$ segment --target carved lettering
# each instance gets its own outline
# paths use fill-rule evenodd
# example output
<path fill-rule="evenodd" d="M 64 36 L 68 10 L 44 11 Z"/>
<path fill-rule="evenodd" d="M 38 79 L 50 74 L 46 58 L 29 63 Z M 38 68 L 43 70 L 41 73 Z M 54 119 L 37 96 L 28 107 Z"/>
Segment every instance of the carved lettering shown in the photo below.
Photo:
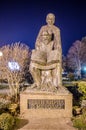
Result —
<path fill-rule="evenodd" d="M 48 99 L 28 99 L 27 103 L 28 105 L 28 109 L 41 109 L 39 108 L 48 109 L 65 109 L 65 100 L 63 99 L 59 99 L 55 100 L 51 99 L 52 100 Z"/>

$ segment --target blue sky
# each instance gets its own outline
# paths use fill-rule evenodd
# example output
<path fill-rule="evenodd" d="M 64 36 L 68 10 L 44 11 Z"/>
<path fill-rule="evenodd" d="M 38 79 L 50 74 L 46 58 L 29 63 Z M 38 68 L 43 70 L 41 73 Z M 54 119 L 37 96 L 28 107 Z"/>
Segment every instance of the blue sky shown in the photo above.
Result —
<path fill-rule="evenodd" d="M 55 25 L 59 27 L 61 31 L 61 35 L 62 45 L 63 54 L 66 55 L 68 50 L 72 44 L 74 42 L 77 40 L 81 40 L 82 38 L 82 37 L 86 36 L 86 4 L 85 0 L 48 0 L 44 1 L 40 0 L 0 0 L 0 46 L 7 44 L 11 44 L 11 43 L 20 41 L 26 44 L 32 49 L 33 49 L 35 45 L 35 41 L 41 26 L 45 25 L 46 23 L 45 18 L 46 20 L 46 15 L 51 12 L 52 13 L 54 13 L 56 17 L 56 20 Z"/>

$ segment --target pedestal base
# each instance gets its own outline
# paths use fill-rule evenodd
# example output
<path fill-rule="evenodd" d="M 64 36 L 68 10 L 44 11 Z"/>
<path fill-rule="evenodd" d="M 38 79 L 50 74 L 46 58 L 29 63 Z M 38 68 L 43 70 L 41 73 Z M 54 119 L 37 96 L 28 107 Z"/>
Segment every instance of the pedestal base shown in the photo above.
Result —
<path fill-rule="evenodd" d="M 31 91 L 29 90 L 20 94 L 20 114 L 27 118 L 40 118 L 38 117 L 45 118 L 51 118 L 66 117 L 72 117 L 72 94 L 70 93 L 54 93 L 50 92 L 36 91 Z"/>

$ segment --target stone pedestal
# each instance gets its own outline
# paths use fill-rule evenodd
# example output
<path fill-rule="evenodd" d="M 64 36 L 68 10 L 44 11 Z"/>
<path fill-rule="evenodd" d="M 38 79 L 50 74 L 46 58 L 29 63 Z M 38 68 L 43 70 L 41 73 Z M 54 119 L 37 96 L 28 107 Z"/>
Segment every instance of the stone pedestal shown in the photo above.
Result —
<path fill-rule="evenodd" d="M 20 94 L 20 114 L 27 118 L 40 118 L 38 117 L 45 118 L 53 118 L 64 117 L 68 117 L 68 118 L 72 117 L 72 94 L 70 93 L 54 93 L 50 92 L 36 91 L 32 91 L 28 90 Z"/>

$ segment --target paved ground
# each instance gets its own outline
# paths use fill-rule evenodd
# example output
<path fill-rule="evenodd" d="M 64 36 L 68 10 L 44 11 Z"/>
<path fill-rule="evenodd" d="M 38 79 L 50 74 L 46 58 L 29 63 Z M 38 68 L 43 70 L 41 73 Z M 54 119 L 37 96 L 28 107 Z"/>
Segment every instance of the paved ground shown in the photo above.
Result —
<path fill-rule="evenodd" d="M 72 126 L 72 124 L 71 120 L 67 118 L 63 118 L 51 119 L 45 119 L 42 118 L 38 119 L 28 119 L 28 124 L 23 127 L 17 130 L 78 130 L 76 129 Z"/>

